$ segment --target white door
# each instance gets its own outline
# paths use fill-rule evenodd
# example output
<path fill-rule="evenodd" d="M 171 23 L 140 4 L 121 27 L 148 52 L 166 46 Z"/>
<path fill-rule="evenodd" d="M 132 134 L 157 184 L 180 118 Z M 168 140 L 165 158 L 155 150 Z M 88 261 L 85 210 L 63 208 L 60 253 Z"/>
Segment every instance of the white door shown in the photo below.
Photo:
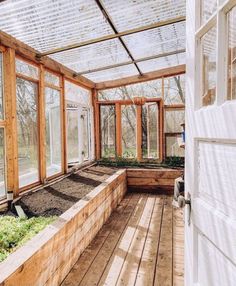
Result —
<path fill-rule="evenodd" d="M 190 225 L 187 224 L 189 212 L 187 207 L 185 212 L 185 286 L 236 286 L 236 280 L 236 7 L 236 1 L 212 0 L 187 0 L 187 31 L 186 56 L 187 60 L 186 71 L 186 163 L 185 179 L 186 183 L 185 193 L 191 195 L 191 204 Z"/>

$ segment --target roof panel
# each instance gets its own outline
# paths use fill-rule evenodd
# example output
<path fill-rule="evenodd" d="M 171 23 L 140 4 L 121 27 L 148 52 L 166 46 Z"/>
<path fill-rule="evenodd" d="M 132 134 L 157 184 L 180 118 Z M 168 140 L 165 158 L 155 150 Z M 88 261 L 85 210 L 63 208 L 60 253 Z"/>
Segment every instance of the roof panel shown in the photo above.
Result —
<path fill-rule="evenodd" d="M 55 54 L 51 56 L 54 59 L 77 72 L 81 73 L 81 72 L 94 69 L 103 67 L 131 60 L 129 56 L 122 45 L 118 39 L 111 40 L 95 44 L 67 51 Z"/>
<path fill-rule="evenodd" d="M 65 46 L 92 39 L 113 33 L 113 31 L 107 22 L 105 18 L 93 0 L 72 0 L 68 1 L 62 0 L 7 0 L 0 3 L 0 29 L 22 41 L 41 52 L 47 51 L 51 49 L 58 48 Z"/>
<path fill-rule="evenodd" d="M 163 57 L 156 59 L 150 60 L 143 62 L 138 63 L 138 65 L 142 72 L 145 73 L 154 71 L 166 68 L 183 64 L 185 64 L 185 53 L 179 53 L 181 54 L 170 55 L 172 56 Z"/>
<path fill-rule="evenodd" d="M 118 30 L 120 32 L 125 30 L 156 23 L 156 22 L 166 20 L 185 15 L 186 5 L 186 0 L 140 0 L 136 1 L 132 0 L 101 0 L 105 7 L 108 13 L 112 18 L 113 22 Z"/>
<path fill-rule="evenodd" d="M 136 75 L 138 75 L 137 69 L 136 68 L 133 64 L 129 64 L 129 65 L 118 67 L 103 71 L 90 73 L 86 75 L 87 78 L 97 83 L 100 82 L 105 81 L 118 79 Z"/>
<path fill-rule="evenodd" d="M 184 21 L 179 23 L 173 24 L 154 29 L 138 33 L 123 37 L 126 44 L 135 59 L 138 59 L 144 57 L 152 56 L 165 53 L 183 49 L 185 48 L 185 25 Z"/>

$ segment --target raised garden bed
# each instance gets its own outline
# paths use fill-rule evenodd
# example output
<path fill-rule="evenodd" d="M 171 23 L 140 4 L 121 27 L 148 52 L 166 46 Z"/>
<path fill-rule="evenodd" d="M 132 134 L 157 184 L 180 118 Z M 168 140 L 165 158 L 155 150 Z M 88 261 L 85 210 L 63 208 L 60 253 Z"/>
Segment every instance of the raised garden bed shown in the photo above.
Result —
<path fill-rule="evenodd" d="M 74 177 L 68 184 L 67 192 L 60 192 L 59 186 L 52 185 L 54 192 L 47 191 L 46 199 L 42 201 L 42 205 L 46 205 L 46 200 L 49 201 L 50 211 L 36 205 L 32 209 L 32 203 L 28 202 L 32 200 L 33 195 L 36 196 L 35 201 L 40 201 L 41 194 L 44 190 L 33 194 L 29 194 L 17 202 L 22 205 L 28 215 L 50 215 L 54 214 L 55 209 L 63 212 L 66 207 L 68 210 L 61 214 L 59 218 L 34 237 L 22 247 L 8 257 L 5 261 L 0 264 L 0 286 L 11 286 L 28 286 L 59 285 L 83 251 L 91 241 L 108 218 L 112 211 L 119 203 L 122 199 L 127 189 L 126 176 L 126 170 L 111 170 L 111 173 L 106 175 L 105 181 L 101 171 L 99 176 L 95 173 L 99 170 L 88 169 L 91 175 L 100 177 L 100 182 L 98 179 L 98 186 L 93 185 L 94 182 L 90 180 L 89 188 L 85 188 L 80 197 L 74 198 L 75 194 L 71 194 L 70 188 L 74 181 L 79 188 L 80 182 Z M 65 202 L 70 196 L 73 197 L 65 206 L 58 201 L 56 206 L 50 205 L 54 198 L 64 199 Z M 62 184 L 63 180 L 57 184 Z M 50 195 L 54 196 L 50 200 Z"/>

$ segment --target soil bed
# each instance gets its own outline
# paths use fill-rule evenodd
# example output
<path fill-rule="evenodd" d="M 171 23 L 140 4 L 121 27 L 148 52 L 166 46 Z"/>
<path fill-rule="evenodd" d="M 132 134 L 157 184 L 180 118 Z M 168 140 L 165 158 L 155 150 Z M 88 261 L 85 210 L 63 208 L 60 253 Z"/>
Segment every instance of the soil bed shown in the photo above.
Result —
<path fill-rule="evenodd" d="M 93 189 L 104 181 L 110 176 L 115 173 L 116 170 L 117 169 L 103 166 L 93 166 L 88 168 L 71 175 L 68 177 L 52 185 L 43 188 L 34 192 L 31 192 L 22 196 L 17 202 L 17 205 L 21 205 L 23 209 L 28 217 L 39 216 L 49 217 L 50 216 L 59 216 L 68 209 L 76 202 L 78 201 L 86 195 Z"/>

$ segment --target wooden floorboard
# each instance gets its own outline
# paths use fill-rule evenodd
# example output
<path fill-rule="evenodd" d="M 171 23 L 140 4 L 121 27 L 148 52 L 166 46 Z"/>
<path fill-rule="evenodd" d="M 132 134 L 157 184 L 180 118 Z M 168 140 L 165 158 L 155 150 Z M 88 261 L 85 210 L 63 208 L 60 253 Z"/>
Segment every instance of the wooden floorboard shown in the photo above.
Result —
<path fill-rule="evenodd" d="M 170 196 L 139 193 L 128 193 L 116 210 L 112 214 L 108 221 L 103 227 L 96 237 L 81 256 L 61 285 L 66 286 L 120 285 L 129 286 L 136 285 L 141 286 L 184 286 L 184 270 L 183 266 L 184 256 L 184 241 L 183 214 L 182 210 L 172 208 L 172 199 Z"/>

